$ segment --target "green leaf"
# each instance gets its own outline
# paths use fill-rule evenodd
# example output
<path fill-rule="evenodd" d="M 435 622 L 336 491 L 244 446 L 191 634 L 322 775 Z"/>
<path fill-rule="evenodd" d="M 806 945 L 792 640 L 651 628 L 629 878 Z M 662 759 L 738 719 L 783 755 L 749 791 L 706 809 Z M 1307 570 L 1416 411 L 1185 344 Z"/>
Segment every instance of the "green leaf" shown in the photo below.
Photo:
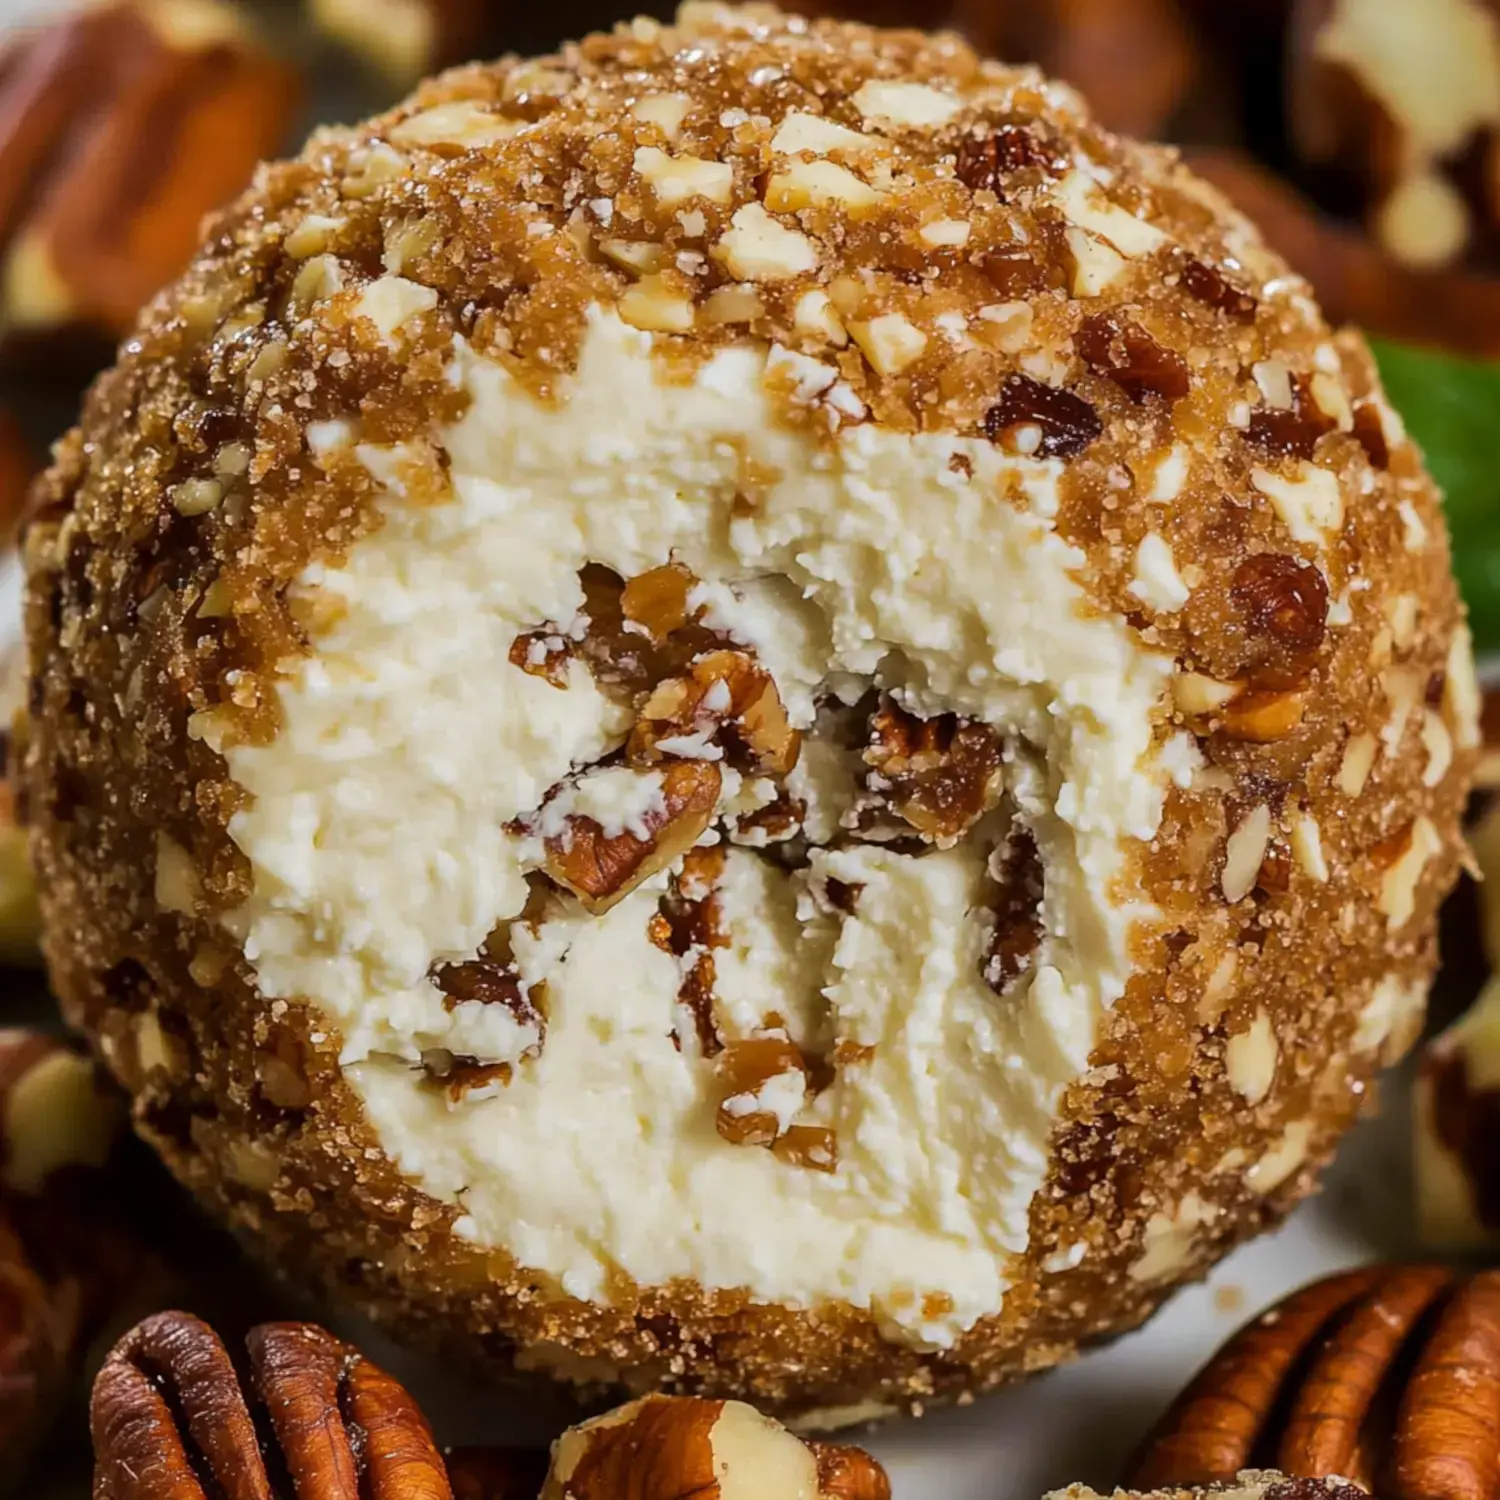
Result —
<path fill-rule="evenodd" d="M 1484 363 L 1433 351 L 1374 340 L 1374 348 L 1391 399 L 1425 453 L 1430 470 L 1445 494 L 1456 570 L 1469 609 L 1477 646 L 1482 650 L 1500 648 L 1500 364 Z"/>

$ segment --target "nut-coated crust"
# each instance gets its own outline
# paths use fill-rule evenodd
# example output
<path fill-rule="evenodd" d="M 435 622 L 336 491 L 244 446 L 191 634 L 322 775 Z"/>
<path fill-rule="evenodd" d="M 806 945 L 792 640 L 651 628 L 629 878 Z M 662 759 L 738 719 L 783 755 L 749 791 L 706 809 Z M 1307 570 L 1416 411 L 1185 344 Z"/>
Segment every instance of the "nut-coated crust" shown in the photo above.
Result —
<path fill-rule="evenodd" d="M 1097 130 L 1071 92 L 977 58 L 956 40 L 695 9 L 675 32 L 640 22 L 537 65 L 512 61 L 450 73 L 371 125 L 318 135 L 298 161 L 265 168 L 249 195 L 214 223 L 192 272 L 148 309 L 44 479 L 27 541 L 32 682 L 21 771 L 46 919 L 46 956 L 63 1005 L 134 1095 L 137 1125 L 191 1188 L 273 1260 L 346 1295 L 403 1334 L 467 1358 L 601 1383 L 739 1396 L 791 1414 L 918 1406 L 1013 1379 L 1138 1324 L 1174 1286 L 1288 1211 L 1368 1100 L 1373 1073 L 1410 1041 L 1435 959 L 1434 914 L 1459 862 L 1472 682 L 1437 494 L 1385 401 L 1363 343 L 1331 335 L 1305 291 L 1238 216 L 1163 150 L 1134 147 Z M 827 357 L 881 423 L 1035 441 L 1068 461 L 1057 528 L 1085 555 L 1084 586 L 1180 666 L 1176 701 L 1161 704 L 1160 739 L 1186 732 L 1200 766 L 1169 792 L 1161 832 L 1129 870 L 1164 916 L 1139 930 L 1136 974 L 1061 1108 L 1048 1181 L 1032 1203 L 1030 1249 L 1011 1264 L 1005 1308 L 941 1351 L 888 1342 L 867 1311 L 841 1304 L 796 1311 L 689 1284 L 617 1287 L 610 1307 L 568 1300 L 545 1277 L 453 1235 L 454 1208 L 427 1196 L 387 1160 L 338 1068 L 338 1036 L 306 1005 L 266 1001 L 217 916 L 244 896 L 250 872 L 225 828 L 242 795 L 188 716 L 212 712 L 222 732 L 265 741 L 276 734 L 275 662 L 307 646 L 286 587 L 311 560 L 334 563 L 377 523 L 368 475 L 309 460 L 306 424 L 356 411 L 375 441 L 417 441 L 455 414 L 445 354 L 459 333 L 551 400 L 591 302 L 620 303 L 633 277 L 597 247 L 599 201 L 613 199 L 612 221 L 675 257 L 646 302 L 691 306 L 692 331 L 660 336 L 663 358 L 682 363 L 745 333 Z M 875 76 L 938 83 L 967 102 L 948 123 L 888 129 L 888 196 L 861 218 L 824 202 L 781 214 L 818 252 L 811 274 L 761 287 L 748 326 L 708 315 L 726 273 L 703 247 L 765 189 L 770 133 L 789 110 L 821 111 L 859 129 L 852 94 Z M 1080 152 L 1110 174 L 1113 202 L 1165 228 L 1172 240 L 1121 258 L 1069 221 L 1056 200 L 1060 162 Z M 862 326 L 890 314 L 929 331 L 925 353 L 894 371 L 793 324 L 797 297 L 824 282 Z M 734 162 L 730 198 L 689 216 L 658 210 L 632 165 L 639 147 Z M 439 293 L 403 330 L 399 355 L 352 303 L 384 266 Z M 1342 521 L 1295 530 L 1267 496 L 1301 475 L 1305 455 L 1338 484 Z M 1131 589 L 1139 547 L 1154 532 L 1191 592 L 1183 608 L 1162 610 Z M 1033 372 L 1053 373 L 1076 397 L 1030 425 L 1015 333 L 1029 317 Z M 673 139 L 631 104 L 663 92 L 689 99 Z M 1191 455 L 1192 479 L 1178 495 L 1161 488 L 1174 449 Z M 961 354 L 938 335 L 958 315 L 976 332 Z M 407 488 L 444 483 L 438 454 Z"/>

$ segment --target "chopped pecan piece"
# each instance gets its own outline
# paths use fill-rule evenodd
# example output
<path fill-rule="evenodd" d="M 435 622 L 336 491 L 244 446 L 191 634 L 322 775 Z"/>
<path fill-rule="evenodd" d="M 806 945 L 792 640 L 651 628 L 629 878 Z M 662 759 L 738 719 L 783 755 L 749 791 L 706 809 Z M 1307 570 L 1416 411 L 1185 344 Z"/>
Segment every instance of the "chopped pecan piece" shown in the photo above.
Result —
<path fill-rule="evenodd" d="M 1001 125 L 986 137 L 965 139 L 958 151 L 955 172 L 960 181 L 973 190 L 987 189 L 1004 198 L 1010 178 L 1028 168 L 1036 168 L 1045 173 L 1056 174 L 1066 166 L 1066 158 L 1055 144 L 1044 138 L 1040 126 L 1012 122 Z"/>
<path fill-rule="evenodd" d="M 994 252 L 984 255 L 980 263 L 981 271 L 997 292 L 1007 300 L 1021 300 L 1040 290 L 1047 282 L 1047 270 L 1024 250 Z"/>
<path fill-rule="evenodd" d="M 775 1140 L 771 1148 L 774 1155 L 789 1165 L 829 1173 L 836 1172 L 838 1164 L 837 1132 L 827 1127 L 794 1124 Z"/>
<path fill-rule="evenodd" d="M 708 827 L 716 810 L 722 779 L 718 765 L 704 761 L 674 761 L 661 766 L 661 810 L 645 815 L 648 837 L 642 838 L 627 830 L 609 837 L 598 822 L 586 816 L 571 816 L 564 831 L 545 840 L 545 873 L 557 883 L 575 895 L 592 914 L 601 916 L 641 884 L 691 849 Z"/>
<path fill-rule="evenodd" d="M 1194 257 L 1187 257 L 1182 265 L 1181 280 L 1183 288 L 1197 300 L 1237 321 L 1249 323 L 1255 320 L 1258 310 L 1258 304 L 1255 298 L 1235 287 L 1220 270 Z"/>
<path fill-rule="evenodd" d="M 1033 835 L 1027 830 L 1018 830 L 991 858 L 991 872 L 999 888 L 990 906 L 994 923 L 987 946 L 983 977 L 998 995 L 1029 966 L 1040 941 L 1042 932 L 1040 910 L 1045 888 L 1045 871 Z"/>
<path fill-rule="evenodd" d="M 514 1067 L 508 1062 L 485 1062 L 468 1054 L 456 1054 L 447 1049 L 437 1048 L 423 1051 L 422 1066 L 428 1077 L 445 1088 L 449 1099 L 453 1104 L 491 1096 L 510 1083 L 514 1075 Z M 533 1055 L 539 1048 L 528 1049 L 527 1055 Z"/>
<path fill-rule="evenodd" d="M 807 804 L 801 799 L 793 796 L 782 786 L 775 800 L 760 808 L 738 816 L 732 838 L 734 842 L 757 847 L 786 842 L 801 833 L 807 813 Z"/>
<path fill-rule="evenodd" d="M 788 1079 L 787 1093 L 795 1092 L 799 1101 L 808 1089 L 808 1069 L 801 1050 L 785 1036 L 764 1036 L 728 1042 L 719 1057 L 718 1069 L 728 1091 L 719 1106 L 716 1121 L 719 1135 L 734 1145 L 772 1146 L 784 1131 L 778 1113 L 764 1107 L 764 1091 L 777 1080 Z"/>
<path fill-rule="evenodd" d="M 1311 397 L 1307 379 L 1299 376 L 1292 379 L 1293 405 L 1288 409 L 1260 406 L 1252 413 L 1245 440 L 1265 453 L 1275 456 L 1290 456 L 1308 460 L 1312 458 L 1321 439 L 1336 428 L 1336 421 L 1323 411 Z"/>
<path fill-rule="evenodd" d="M 575 656 L 584 662 L 599 685 L 618 690 L 634 699 L 650 692 L 661 681 L 682 672 L 691 660 L 724 644 L 724 637 L 696 623 L 687 608 L 687 596 L 696 580 L 683 566 L 671 562 L 627 582 L 605 566 L 589 563 L 579 573 L 584 602 L 577 621 L 567 626 L 554 622 L 520 636 L 511 648 L 511 663 L 560 687 L 566 686 L 568 662 Z"/>
<path fill-rule="evenodd" d="M 991 727 L 948 714 L 924 721 L 886 698 L 870 721 L 869 740 L 862 757 L 871 770 L 867 780 L 867 793 L 873 793 L 927 841 L 946 848 L 956 843 L 983 814 L 998 804 L 1001 788 L 1001 748 L 998 734 Z"/>
<path fill-rule="evenodd" d="M 1353 434 L 1364 449 L 1372 467 L 1384 471 L 1390 468 L 1391 456 L 1384 423 L 1377 406 L 1372 402 L 1366 401 L 1355 407 L 1353 415 Z"/>
<path fill-rule="evenodd" d="M 1139 327 L 1113 314 L 1100 314 L 1085 320 L 1077 339 L 1078 352 L 1090 369 L 1118 385 L 1138 404 L 1153 396 L 1175 402 L 1186 396 L 1190 388 L 1189 367 L 1181 356 L 1165 348 Z"/>
<path fill-rule="evenodd" d="M 695 581 L 692 574 L 680 564 L 670 563 L 633 578 L 626 583 L 621 596 L 622 615 L 630 624 L 640 627 L 654 641 L 660 643 L 687 624 L 690 616 L 688 597 Z"/>
<path fill-rule="evenodd" d="M 1002 387 L 1001 400 L 984 415 L 984 432 L 991 442 L 1001 443 L 1008 451 L 1041 458 L 1072 458 L 1085 451 L 1103 433 L 1103 424 L 1093 406 L 1073 392 L 1041 384 L 1027 376 L 1017 374 L 1007 377 Z"/>
<path fill-rule="evenodd" d="M 575 645 L 569 638 L 556 631 L 540 630 L 519 635 L 511 646 L 509 657 L 510 663 L 530 675 L 541 677 L 556 688 L 565 689 L 568 685 L 568 664 L 575 654 Z"/>
<path fill-rule="evenodd" d="M 728 940 L 719 925 L 720 909 L 716 888 L 724 867 L 723 846 L 690 849 L 651 921 L 649 933 L 654 944 L 684 963 L 677 1001 L 690 1013 L 702 1055 L 709 1058 L 721 1052 L 722 1044 L 714 1014 L 715 963 L 712 950 L 726 945 Z M 680 1039 L 674 1031 L 674 1038 L 680 1048 Z"/>
<path fill-rule="evenodd" d="M 630 761 L 639 766 L 653 765 L 666 755 L 702 754 L 723 735 L 732 758 L 753 775 L 784 776 L 797 764 L 802 734 L 791 727 L 773 678 L 747 652 L 719 649 L 693 662 L 685 674 L 660 682 L 642 707 L 627 748 Z"/>
<path fill-rule="evenodd" d="M 42 30 L 21 34 L 0 57 L 0 241 L 7 255 L 0 320 L 18 332 L 76 324 L 113 338 L 127 333 L 143 303 L 182 269 L 196 245 L 201 219 L 245 185 L 257 162 L 280 147 L 301 93 L 294 74 L 259 48 L 233 8 L 206 2 L 189 27 L 175 25 L 173 7 L 119 2 L 72 12 Z"/>
<path fill-rule="evenodd" d="M 1242 694 L 1224 708 L 1220 716 L 1220 731 L 1230 738 L 1252 743 L 1267 744 L 1286 738 L 1300 726 L 1305 713 L 1308 695 L 1305 690 L 1287 688 L 1258 690 Z"/>

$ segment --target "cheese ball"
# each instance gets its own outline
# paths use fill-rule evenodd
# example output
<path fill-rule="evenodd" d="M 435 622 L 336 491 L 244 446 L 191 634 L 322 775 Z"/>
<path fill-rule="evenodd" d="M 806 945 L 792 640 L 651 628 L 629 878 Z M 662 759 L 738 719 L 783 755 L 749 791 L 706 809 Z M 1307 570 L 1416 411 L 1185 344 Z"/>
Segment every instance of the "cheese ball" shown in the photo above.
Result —
<path fill-rule="evenodd" d="M 266 1256 L 455 1358 L 595 1386 L 746 1398 L 817 1427 L 988 1389 L 1141 1322 L 1168 1292 L 1294 1205 L 1420 1022 L 1477 734 L 1473 665 L 1437 495 L 1359 337 L 1330 331 L 1301 281 L 1170 152 L 1107 135 L 1072 90 L 977 56 L 957 39 L 690 3 L 670 27 L 641 19 L 545 58 L 456 70 L 368 125 L 321 132 L 212 224 L 191 272 L 151 306 L 57 453 L 27 537 L 30 711 L 20 747 L 52 976 L 65 1007 L 134 1096 L 137 1127 L 185 1182 Z"/>

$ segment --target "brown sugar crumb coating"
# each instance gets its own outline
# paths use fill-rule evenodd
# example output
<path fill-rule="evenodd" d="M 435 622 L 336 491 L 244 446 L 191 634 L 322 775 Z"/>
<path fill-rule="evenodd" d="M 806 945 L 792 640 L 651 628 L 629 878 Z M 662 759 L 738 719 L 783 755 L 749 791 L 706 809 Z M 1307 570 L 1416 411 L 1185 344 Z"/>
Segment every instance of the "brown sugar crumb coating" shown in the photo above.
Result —
<path fill-rule="evenodd" d="M 691 3 L 672 27 L 637 20 L 546 57 L 457 69 L 365 126 L 321 132 L 212 223 L 191 271 L 150 306 L 57 453 L 26 536 L 31 695 L 17 750 L 56 990 L 134 1098 L 137 1125 L 186 1183 L 268 1256 L 461 1359 L 608 1386 L 742 1397 L 820 1423 L 921 1406 L 1018 1378 L 1143 1321 L 1166 1293 L 1293 1206 L 1418 1029 L 1476 741 L 1473 669 L 1438 498 L 1358 336 L 1329 330 L 1303 284 L 1170 152 L 1108 135 L 1066 87 L 977 57 L 959 40 Z M 442 528 L 531 485 L 511 525 L 561 581 L 473 663 L 473 711 L 495 748 L 590 704 L 590 748 L 543 775 L 537 795 L 464 804 L 462 862 L 491 839 L 509 895 L 413 955 L 406 1012 L 374 980 L 377 866 L 334 881 L 335 830 L 294 869 L 271 854 L 310 796 L 316 706 L 484 611 L 455 594 L 446 626 L 404 626 L 392 599 L 490 534 Z M 582 958 L 543 964 L 562 932 L 583 948 L 620 932 L 615 974 L 661 976 L 650 1066 L 690 1080 L 673 1192 L 710 1195 L 712 1165 L 807 1219 L 814 1248 L 873 1209 L 916 1238 L 893 1250 L 867 1225 L 837 1267 L 740 1273 L 732 1223 L 702 1242 L 664 1218 L 659 1276 L 626 1242 L 634 1201 L 600 1169 L 599 1252 L 520 1250 L 521 1180 L 466 1121 L 549 1119 L 585 996 Z M 810 676 L 784 637 L 730 618 L 748 579 L 774 575 L 813 621 Z M 903 963 L 928 934 L 959 955 L 946 999 L 925 967 L 873 1025 L 877 944 Z M 904 1007 L 974 1026 L 922 1062 Z M 885 1270 L 931 1243 L 952 1278 L 907 1286 Z M 782 978 L 752 980 L 776 922 L 799 934 Z M 417 928 L 450 920 L 416 887 L 385 914 Z M 404 871 L 428 830 L 415 812 L 383 858 Z M 964 1190 L 920 1207 L 896 1160 L 916 1183 L 957 1173 Z M 553 1162 L 565 1129 L 539 1130 L 509 1153 Z M 623 453 L 609 490 L 583 482 L 612 442 Z M 970 531 L 940 535 L 944 506 L 974 501 Z M 357 655 L 384 600 L 385 654 Z M 645 499 L 650 461 L 682 468 Z"/>

